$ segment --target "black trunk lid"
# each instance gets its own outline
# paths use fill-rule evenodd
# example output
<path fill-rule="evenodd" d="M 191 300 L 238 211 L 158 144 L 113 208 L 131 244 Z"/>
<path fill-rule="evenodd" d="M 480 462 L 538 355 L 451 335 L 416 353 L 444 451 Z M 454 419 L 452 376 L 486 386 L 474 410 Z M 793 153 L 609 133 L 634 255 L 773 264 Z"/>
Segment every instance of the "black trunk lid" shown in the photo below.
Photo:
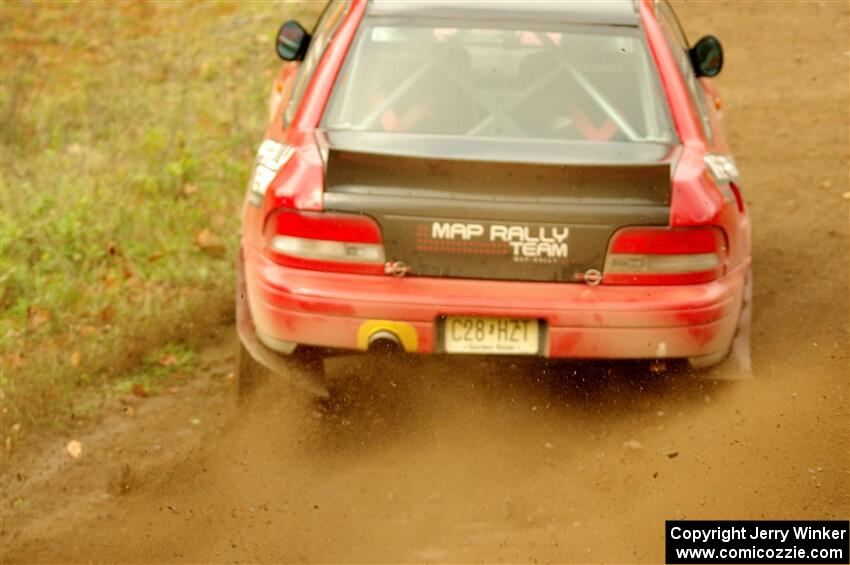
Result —
<path fill-rule="evenodd" d="M 381 225 L 388 261 L 400 261 L 410 267 L 412 275 L 539 281 L 581 281 L 588 270 L 602 270 L 608 240 L 614 231 L 625 225 L 668 225 L 669 217 L 671 164 L 676 154 L 676 146 L 647 143 L 569 142 L 377 133 L 372 132 L 321 132 L 318 139 L 326 157 L 325 209 L 361 213 L 374 217 Z"/>

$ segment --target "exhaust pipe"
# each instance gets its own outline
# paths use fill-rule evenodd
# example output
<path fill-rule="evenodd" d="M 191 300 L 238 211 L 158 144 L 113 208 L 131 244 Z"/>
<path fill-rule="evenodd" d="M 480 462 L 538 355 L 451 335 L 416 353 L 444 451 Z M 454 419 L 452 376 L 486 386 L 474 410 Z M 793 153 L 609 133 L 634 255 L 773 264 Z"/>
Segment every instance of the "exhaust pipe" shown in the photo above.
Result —
<path fill-rule="evenodd" d="M 387 355 L 391 354 L 404 352 L 404 348 L 401 341 L 396 334 L 388 330 L 380 330 L 373 333 L 368 340 L 368 351 L 382 353 Z"/>

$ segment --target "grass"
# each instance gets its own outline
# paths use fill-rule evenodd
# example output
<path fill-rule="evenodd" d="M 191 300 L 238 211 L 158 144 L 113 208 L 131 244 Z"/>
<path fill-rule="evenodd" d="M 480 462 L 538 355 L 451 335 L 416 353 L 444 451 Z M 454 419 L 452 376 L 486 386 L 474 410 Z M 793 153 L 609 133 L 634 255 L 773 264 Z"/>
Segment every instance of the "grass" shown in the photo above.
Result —
<path fill-rule="evenodd" d="M 240 207 L 253 155 L 263 132 L 271 81 L 280 64 L 273 52 L 274 35 L 280 22 L 294 16 L 307 25 L 314 23 L 320 3 L 242 2 L 236 3 L 138 2 L 50 3 L 3 1 L 0 22 L 0 120 L 0 285 L 0 343 L 3 352 L 0 382 L 4 421 L 59 425 L 75 412 L 79 389 L 114 391 L 116 381 L 129 373 L 145 383 L 152 366 L 145 358 L 168 344 L 195 340 L 232 311 L 235 250 L 238 244 Z"/>

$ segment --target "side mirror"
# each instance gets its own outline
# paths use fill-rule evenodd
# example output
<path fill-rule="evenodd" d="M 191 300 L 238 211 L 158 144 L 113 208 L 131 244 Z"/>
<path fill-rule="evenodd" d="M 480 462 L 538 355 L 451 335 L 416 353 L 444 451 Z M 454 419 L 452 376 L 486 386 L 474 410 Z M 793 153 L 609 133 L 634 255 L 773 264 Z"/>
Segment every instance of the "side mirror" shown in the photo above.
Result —
<path fill-rule="evenodd" d="M 277 35 L 276 44 L 276 51 L 279 57 L 286 61 L 302 61 L 305 55 L 311 39 L 311 35 L 295 20 L 289 20 L 280 27 Z"/>
<path fill-rule="evenodd" d="M 718 39 L 712 35 L 708 35 L 701 38 L 690 50 L 690 57 L 696 76 L 716 77 L 720 72 L 723 65 L 723 52 L 722 47 Z"/>

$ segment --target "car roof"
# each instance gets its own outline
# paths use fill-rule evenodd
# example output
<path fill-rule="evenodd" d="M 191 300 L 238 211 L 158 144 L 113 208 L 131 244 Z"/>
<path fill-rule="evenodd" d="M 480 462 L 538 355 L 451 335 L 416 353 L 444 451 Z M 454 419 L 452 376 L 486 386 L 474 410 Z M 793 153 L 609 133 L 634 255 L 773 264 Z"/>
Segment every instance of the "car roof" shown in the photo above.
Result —
<path fill-rule="evenodd" d="M 639 17 L 635 0 L 565 0 L 559 1 L 529 0 L 370 0 L 367 13 L 374 16 L 431 18 L 440 19 L 501 19 L 540 23 L 560 23 L 635 26 L 639 25 Z"/>

